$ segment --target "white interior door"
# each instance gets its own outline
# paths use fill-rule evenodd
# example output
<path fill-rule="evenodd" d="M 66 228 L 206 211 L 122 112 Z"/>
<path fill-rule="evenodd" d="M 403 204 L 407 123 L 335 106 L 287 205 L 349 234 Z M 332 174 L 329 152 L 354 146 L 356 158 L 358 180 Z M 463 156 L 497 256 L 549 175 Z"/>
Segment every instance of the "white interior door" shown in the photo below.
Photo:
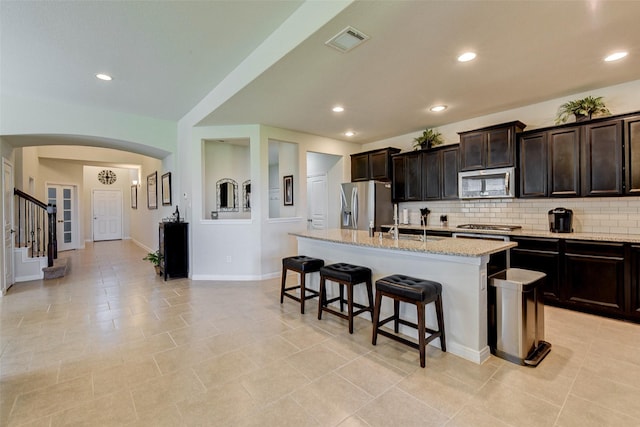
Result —
<path fill-rule="evenodd" d="M 76 187 L 72 185 L 65 185 L 47 184 L 47 203 L 56 205 L 57 210 L 56 217 L 57 222 L 56 226 L 57 246 L 58 251 L 72 250 L 78 248 L 78 240 L 77 236 L 78 232 L 77 215 Z"/>
<path fill-rule="evenodd" d="M 92 199 L 93 225 L 93 241 L 114 240 L 122 239 L 122 192 L 119 190 L 94 190 Z"/>
<path fill-rule="evenodd" d="M 307 178 L 308 215 L 308 220 L 310 223 L 310 228 L 318 230 L 327 228 L 327 212 L 328 202 L 327 179 L 326 173 L 321 175 L 311 176 Z"/>
<path fill-rule="evenodd" d="M 2 199 L 4 252 L 3 263 L 3 269 L 4 273 L 1 279 L 0 288 L 1 294 L 4 294 L 8 288 L 12 285 L 14 280 L 13 259 L 14 254 L 13 221 L 13 214 L 14 210 L 13 205 L 13 190 L 14 186 L 13 179 L 13 166 L 9 161 L 3 158 L 3 162 L 2 166 L 3 172 L 3 201 Z"/>

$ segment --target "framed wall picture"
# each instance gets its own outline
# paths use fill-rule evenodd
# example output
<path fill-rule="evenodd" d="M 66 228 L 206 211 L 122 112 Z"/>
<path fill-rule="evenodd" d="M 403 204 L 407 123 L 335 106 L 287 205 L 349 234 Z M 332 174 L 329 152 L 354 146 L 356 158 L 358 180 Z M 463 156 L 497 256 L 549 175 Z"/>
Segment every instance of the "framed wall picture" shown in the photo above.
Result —
<path fill-rule="evenodd" d="M 132 185 L 131 188 L 131 208 L 133 209 L 137 209 L 137 185 Z"/>
<path fill-rule="evenodd" d="M 285 206 L 291 206 L 294 204 L 293 199 L 293 175 L 283 176 L 283 201 Z"/>
<path fill-rule="evenodd" d="M 163 206 L 172 205 L 171 192 L 171 172 L 166 172 L 168 173 L 163 174 L 161 178 L 161 184 L 162 204 Z"/>
<path fill-rule="evenodd" d="M 148 209 L 158 209 L 157 198 L 157 171 L 147 176 L 147 191 Z"/>

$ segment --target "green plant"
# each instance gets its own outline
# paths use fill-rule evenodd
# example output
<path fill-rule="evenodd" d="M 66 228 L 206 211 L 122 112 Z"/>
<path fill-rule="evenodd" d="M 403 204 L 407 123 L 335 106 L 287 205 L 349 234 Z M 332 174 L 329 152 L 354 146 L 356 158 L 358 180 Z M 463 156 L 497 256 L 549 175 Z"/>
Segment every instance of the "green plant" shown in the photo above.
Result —
<path fill-rule="evenodd" d="M 413 147 L 417 150 L 419 149 L 430 148 L 444 143 L 442 138 L 441 133 L 436 130 L 432 129 L 425 129 L 422 134 L 414 139 L 414 143 Z"/>
<path fill-rule="evenodd" d="M 575 116 L 577 121 L 586 118 L 591 118 L 591 116 L 595 114 L 600 115 L 607 115 L 611 114 L 610 112 L 603 102 L 603 97 L 597 97 L 587 96 L 586 98 L 566 102 L 559 107 L 558 113 L 556 119 L 556 124 L 565 123 L 571 115 Z"/>
<path fill-rule="evenodd" d="M 144 260 L 149 261 L 155 266 L 159 266 L 161 261 L 162 257 L 159 250 L 154 251 L 156 252 L 151 252 L 146 255 L 143 259 Z"/>

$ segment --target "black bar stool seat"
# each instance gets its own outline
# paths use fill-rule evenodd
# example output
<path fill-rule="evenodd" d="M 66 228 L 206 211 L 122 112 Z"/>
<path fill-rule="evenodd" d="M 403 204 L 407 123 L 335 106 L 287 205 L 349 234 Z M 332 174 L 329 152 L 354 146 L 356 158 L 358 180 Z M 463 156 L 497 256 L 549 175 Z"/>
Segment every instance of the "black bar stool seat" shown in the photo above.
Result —
<path fill-rule="evenodd" d="M 321 320 L 323 312 L 327 312 L 335 315 L 349 321 L 349 333 L 353 333 L 353 317 L 368 311 L 373 315 L 373 293 L 372 289 L 371 268 L 344 263 L 336 263 L 320 268 L 320 296 L 318 312 L 318 319 Z M 361 283 L 365 283 L 367 288 L 368 298 L 368 306 L 354 302 L 353 295 L 353 287 Z M 331 299 L 327 300 L 326 295 L 326 280 L 330 280 L 339 284 L 339 296 Z M 339 301 L 340 305 L 340 312 L 328 306 L 331 302 Z M 347 314 L 343 313 L 345 301 L 348 308 Z M 344 298 L 344 287 L 347 287 L 347 299 Z M 354 312 L 354 307 L 360 309 Z"/>
<path fill-rule="evenodd" d="M 323 259 L 314 258 L 303 255 L 297 255 L 288 257 L 282 259 L 282 275 L 281 284 L 280 303 L 282 304 L 285 296 L 299 302 L 301 307 L 301 314 L 304 314 L 305 300 L 319 296 L 319 292 L 315 290 L 306 288 L 306 274 L 315 272 L 319 272 L 324 265 Z M 286 278 L 288 269 L 289 270 L 299 273 L 300 277 L 300 284 L 286 288 Z M 300 297 L 292 293 L 286 291 L 290 291 L 300 289 Z"/>
<path fill-rule="evenodd" d="M 436 338 L 440 338 L 441 350 L 446 351 L 445 333 L 442 302 L 442 285 L 437 282 L 412 277 L 400 274 L 395 274 L 376 280 L 376 298 L 374 311 L 372 344 L 376 346 L 377 336 L 379 334 L 420 350 L 420 366 L 425 368 L 426 345 Z M 399 317 L 399 306 L 400 302 L 410 303 L 416 305 L 418 322 L 417 324 L 410 322 Z M 425 318 L 425 306 L 431 302 L 435 303 L 438 331 L 426 327 Z M 381 301 L 383 296 L 394 299 L 394 314 L 383 320 L 379 321 Z M 399 331 L 399 323 L 408 326 L 418 329 L 418 344 L 398 335 Z M 394 322 L 394 334 L 379 327 L 393 320 Z"/>

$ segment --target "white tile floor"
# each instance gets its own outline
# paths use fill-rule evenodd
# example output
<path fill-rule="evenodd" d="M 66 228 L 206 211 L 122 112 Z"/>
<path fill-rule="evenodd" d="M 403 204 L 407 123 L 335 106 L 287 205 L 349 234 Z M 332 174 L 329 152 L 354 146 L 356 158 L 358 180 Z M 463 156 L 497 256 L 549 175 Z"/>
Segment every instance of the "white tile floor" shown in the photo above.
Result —
<path fill-rule="evenodd" d="M 288 299 L 279 305 L 279 279 L 259 282 L 192 282 L 183 278 L 165 282 L 153 273 L 151 265 L 141 260 L 145 252 L 128 241 L 89 243 L 86 249 L 63 254 L 71 258 L 71 272 L 63 279 L 16 284 L 0 302 L 0 426 L 58 426 L 63 425 L 120 426 L 495 426 L 640 426 L 640 325 L 546 307 L 546 339 L 554 345 L 552 351 L 537 369 L 521 367 L 493 357 L 481 366 L 429 347 L 426 369 L 419 368 L 417 351 L 380 336 L 377 347 L 370 344 L 371 323 L 357 318 L 354 335 L 348 335 L 346 321 L 328 315 L 318 322 L 313 299 L 305 315 L 300 315 L 298 303 Z"/>

